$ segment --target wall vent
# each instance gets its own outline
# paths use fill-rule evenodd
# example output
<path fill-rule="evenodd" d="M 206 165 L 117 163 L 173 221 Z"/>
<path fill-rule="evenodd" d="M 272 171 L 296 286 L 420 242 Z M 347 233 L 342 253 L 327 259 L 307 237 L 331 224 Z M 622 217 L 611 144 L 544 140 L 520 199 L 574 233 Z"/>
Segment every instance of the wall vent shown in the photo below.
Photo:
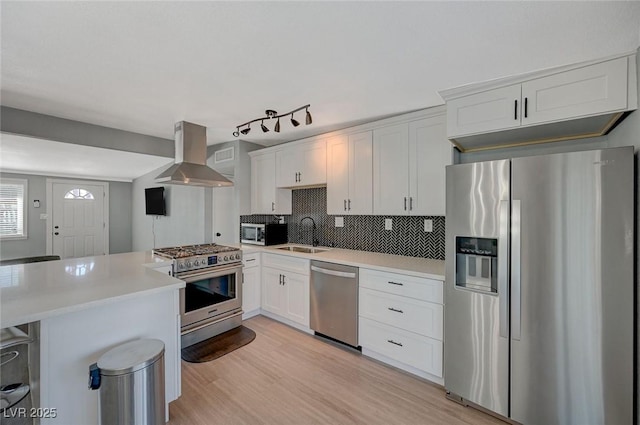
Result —
<path fill-rule="evenodd" d="M 217 164 L 232 161 L 234 160 L 234 147 L 230 147 L 225 149 L 219 150 L 214 153 L 214 160 L 215 164 Z"/>

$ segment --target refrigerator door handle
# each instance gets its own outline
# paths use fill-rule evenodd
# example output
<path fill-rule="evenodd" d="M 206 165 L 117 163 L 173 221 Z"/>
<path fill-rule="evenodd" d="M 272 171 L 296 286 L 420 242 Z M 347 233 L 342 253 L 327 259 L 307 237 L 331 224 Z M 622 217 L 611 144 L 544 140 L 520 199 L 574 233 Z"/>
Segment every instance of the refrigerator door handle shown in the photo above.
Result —
<path fill-rule="evenodd" d="M 513 200 L 512 207 L 512 225 L 511 229 L 512 235 L 511 259 L 512 307 L 512 338 L 515 340 L 521 340 L 521 200 Z"/>
<path fill-rule="evenodd" d="M 509 333 L 508 325 L 509 317 L 508 313 L 509 291 L 508 281 L 509 245 L 509 201 L 500 201 L 499 206 L 499 227 L 498 250 L 498 285 L 499 309 L 499 333 L 500 337 L 509 338 Z"/>

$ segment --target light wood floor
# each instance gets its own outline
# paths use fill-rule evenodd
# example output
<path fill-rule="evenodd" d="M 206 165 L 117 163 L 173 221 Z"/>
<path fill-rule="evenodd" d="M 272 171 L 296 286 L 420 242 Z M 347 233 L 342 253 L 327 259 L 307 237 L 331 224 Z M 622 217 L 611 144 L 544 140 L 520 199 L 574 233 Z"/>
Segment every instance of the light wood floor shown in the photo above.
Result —
<path fill-rule="evenodd" d="M 170 425 L 239 424 L 292 424 L 296 425 L 317 424 L 475 424 L 505 424 L 491 416 L 447 400 L 442 389 L 413 376 L 379 363 L 350 350 L 346 350 L 262 316 L 258 316 L 242 323 L 258 334 L 253 342 L 211 362 L 197 364 L 182 362 L 182 397 L 170 404 Z"/>

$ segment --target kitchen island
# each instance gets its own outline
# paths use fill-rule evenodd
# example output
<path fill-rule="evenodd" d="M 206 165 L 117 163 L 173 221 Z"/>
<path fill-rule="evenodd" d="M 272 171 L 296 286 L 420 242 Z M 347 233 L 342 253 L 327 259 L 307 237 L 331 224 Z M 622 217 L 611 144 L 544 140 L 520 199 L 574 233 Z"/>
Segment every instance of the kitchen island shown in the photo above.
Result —
<path fill-rule="evenodd" d="M 87 390 L 88 367 L 109 349 L 126 342 L 141 338 L 157 338 L 165 343 L 165 390 L 167 403 L 180 397 L 180 324 L 179 291 L 185 283 L 153 268 L 165 265 L 147 252 L 138 252 L 0 267 L 0 328 L 28 324 L 36 340 L 32 345 L 30 360 L 32 381 L 40 383 L 33 386 L 34 405 L 46 409 L 55 409 L 55 417 L 40 418 L 42 424 L 96 424 L 98 420 L 98 392 Z"/>

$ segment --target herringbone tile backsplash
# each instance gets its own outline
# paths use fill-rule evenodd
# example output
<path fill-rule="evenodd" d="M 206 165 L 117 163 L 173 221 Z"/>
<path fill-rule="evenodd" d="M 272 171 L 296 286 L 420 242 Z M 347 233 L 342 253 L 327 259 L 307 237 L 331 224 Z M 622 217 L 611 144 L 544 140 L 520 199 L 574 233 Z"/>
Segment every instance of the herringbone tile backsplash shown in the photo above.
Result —
<path fill-rule="evenodd" d="M 344 216 L 344 227 L 336 228 L 334 216 L 326 215 L 326 188 L 292 190 L 292 215 L 284 216 L 288 226 L 288 238 L 290 243 L 312 244 L 312 224 L 309 219 L 300 224 L 301 219 L 307 216 L 312 217 L 317 226 L 316 236 L 321 246 L 334 246 L 340 248 L 351 249 L 444 260 L 445 252 L 445 216 L 410 216 Z M 249 215 L 240 217 L 240 222 L 257 223 L 273 222 L 276 217 L 269 215 Z M 433 220 L 433 232 L 424 232 L 424 222 L 426 218 Z M 393 230 L 389 231 L 384 230 L 385 218 L 393 218 Z"/>

